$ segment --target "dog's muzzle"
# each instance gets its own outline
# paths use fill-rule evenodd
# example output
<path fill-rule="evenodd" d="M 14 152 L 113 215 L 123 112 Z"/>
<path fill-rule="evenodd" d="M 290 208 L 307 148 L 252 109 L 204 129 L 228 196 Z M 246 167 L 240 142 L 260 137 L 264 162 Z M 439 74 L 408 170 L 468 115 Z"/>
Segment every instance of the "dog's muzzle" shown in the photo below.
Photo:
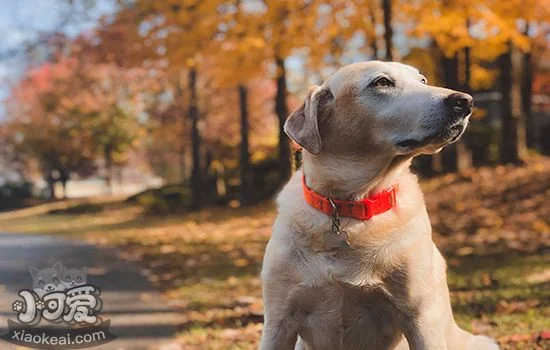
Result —
<path fill-rule="evenodd" d="M 453 122 L 458 122 L 459 120 L 468 116 L 472 113 L 473 103 L 473 99 L 470 95 L 463 93 L 453 93 L 446 98 L 445 97 L 444 103 L 450 111 L 450 123 L 453 124 Z"/>
<path fill-rule="evenodd" d="M 445 144 L 455 142 L 462 134 L 466 129 L 468 117 L 471 115 L 473 107 L 473 97 L 464 93 L 452 93 L 443 101 L 449 112 L 446 124 L 441 132 L 433 139 L 431 143 L 440 143 Z"/>
<path fill-rule="evenodd" d="M 439 126 L 435 127 L 431 124 L 431 128 L 435 130 L 427 136 L 421 139 L 413 138 L 401 140 L 397 144 L 401 149 L 408 150 L 412 152 L 417 149 L 430 145 L 437 147 L 441 147 L 457 140 L 465 130 L 469 116 L 471 115 L 473 107 L 473 97 L 464 93 L 455 92 L 444 98 L 443 103 L 442 117 L 438 122 Z"/>

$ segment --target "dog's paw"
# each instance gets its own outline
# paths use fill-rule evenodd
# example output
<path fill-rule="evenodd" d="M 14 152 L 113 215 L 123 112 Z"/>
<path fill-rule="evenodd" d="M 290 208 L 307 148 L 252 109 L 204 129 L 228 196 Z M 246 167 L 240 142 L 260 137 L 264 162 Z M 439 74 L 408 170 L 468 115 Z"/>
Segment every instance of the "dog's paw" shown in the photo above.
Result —
<path fill-rule="evenodd" d="M 470 350 L 498 350 L 500 349 L 497 343 L 492 339 L 488 337 L 484 336 L 474 336 L 473 340 L 469 349 Z"/>

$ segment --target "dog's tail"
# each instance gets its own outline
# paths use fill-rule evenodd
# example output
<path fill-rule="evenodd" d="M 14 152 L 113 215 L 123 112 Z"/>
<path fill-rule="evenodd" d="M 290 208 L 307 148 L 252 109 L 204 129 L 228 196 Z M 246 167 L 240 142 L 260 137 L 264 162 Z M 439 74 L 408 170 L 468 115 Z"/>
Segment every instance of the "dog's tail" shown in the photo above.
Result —
<path fill-rule="evenodd" d="M 492 339 L 488 337 L 479 335 L 473 337 L 471 343 L 470 347 L 467 349 L 472 350 L 498 350 L 500 349 L 497 343 Z"/>

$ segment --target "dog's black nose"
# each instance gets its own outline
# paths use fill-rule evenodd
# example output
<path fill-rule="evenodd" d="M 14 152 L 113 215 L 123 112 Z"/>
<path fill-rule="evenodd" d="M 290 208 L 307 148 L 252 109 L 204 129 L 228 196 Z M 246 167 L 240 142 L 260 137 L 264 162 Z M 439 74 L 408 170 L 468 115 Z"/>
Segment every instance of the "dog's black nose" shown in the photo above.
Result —
<path fill-rule="evenodd" d="M 461 115 L 465 116 L 471 113 L 473 105 L 473 99 L 470 95 L 463 93 L 453 93 L 445 99 L 445 104 L 455 112 Z"/>

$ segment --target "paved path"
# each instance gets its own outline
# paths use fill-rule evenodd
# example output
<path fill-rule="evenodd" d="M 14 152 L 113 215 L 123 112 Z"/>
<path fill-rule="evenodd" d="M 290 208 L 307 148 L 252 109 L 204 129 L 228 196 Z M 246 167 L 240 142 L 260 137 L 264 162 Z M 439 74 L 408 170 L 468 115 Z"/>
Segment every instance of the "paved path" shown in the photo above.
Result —
<path fill-rule="evenodd" d="M 7 319 L 15 320 L 15 314 L 11 308 L 12 303 L 17 297 L 18 290 L 32 288 L 32 279 L 29 273 L 29 266 L 40 268 L 51 267 L 56 261 L 60 261 L 66 266 L 73 268 L 89 267 L 88 282 L 100 288 L 102 292 L 103 309 L 101 315 L 103 319 L 110 319 L 112 332 L 118 339 L 106 345 L 92 348 L 106 350 L 141 350 L 169 343 L 176 330 L 176 326 L 181 320 L 181 315 L 174 312 L 141 274 L 141 268 L 138 264 L 122 260 L 114 249 L 99 248 L 88 244 L 47 236 L 0 233 L 0 334 L 6 333 Z M 0 349 L 12 350 L 17 348 L 0 339 Z M 178 349 L 177 345 L 163 347 L 169 349 Z"/>

